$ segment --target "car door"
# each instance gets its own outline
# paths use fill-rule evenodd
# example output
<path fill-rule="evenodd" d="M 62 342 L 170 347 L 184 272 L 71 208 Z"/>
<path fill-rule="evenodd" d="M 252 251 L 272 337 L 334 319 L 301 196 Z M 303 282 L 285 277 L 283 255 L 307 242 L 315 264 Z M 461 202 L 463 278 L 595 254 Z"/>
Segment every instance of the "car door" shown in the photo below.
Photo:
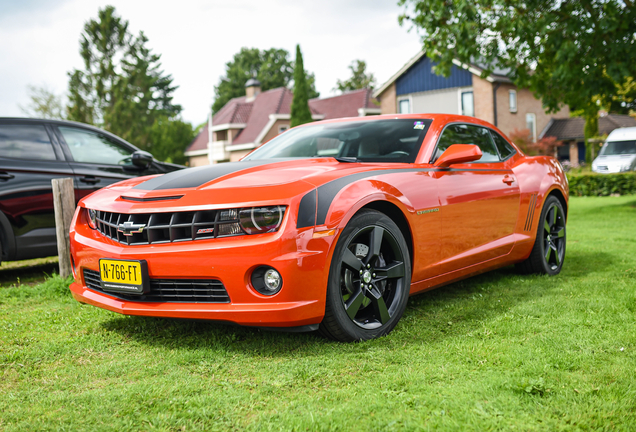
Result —
<path fill-rule="evenodd" d="M 478 125 L 457 123 L 447 126 L 441 134 L 433 159 L 437 158 L 449 147 L 454 144 L 472 144 L 480 146 L 483 155 L 480 160 L 472 163 L 454 165 L 448 169 L 443 169 L 436 172 L 442 217 L 442 234 L 441 239 L 442 271 L 451 271 L 480 263 L 507 254 L 514 244 L 514 231 L 518 217 L 520 194 L 517 179 L 506 161 L 512 154 L 501 156 L 490 130 Z"/>
<path fill-rule="evenodd" d="M 152 174 L 156 174 L 160 172 L 153 163 L 146 169 L 141 169 L 133 165 L 131 155 L 137 149 L 108 135 L 97 130 L 59 124 L 55 126 L 57 136 L 64 149 L 75 176 L 76 197 L 78 200 L 92 192 L 108 185 L 131 177 Z"/>
<path fill-rule="evenodd" d="M 73 177 L 72 169 L 64 159 L 61 149 L 53 143 L 44 123 L 31 120 L 21 120 L 5 119 L 0 121 L 0 220 L 4 232 L 3 259 L 14 260 L 48 256 L 57 254 L 52 188 L 51 180 L 55 178 Z"/>

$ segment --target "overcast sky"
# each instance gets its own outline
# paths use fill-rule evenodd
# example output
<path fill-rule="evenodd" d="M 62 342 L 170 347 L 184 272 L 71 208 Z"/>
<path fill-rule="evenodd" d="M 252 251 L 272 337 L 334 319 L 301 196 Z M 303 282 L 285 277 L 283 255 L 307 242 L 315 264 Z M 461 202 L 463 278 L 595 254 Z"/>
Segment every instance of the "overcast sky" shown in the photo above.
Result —
<path fill-rule="evenodd" d="M 213 88 L 224 73 L 225 65 L 241 47 L 283 48 L 295 55 L 295 44 L 301 44 L 306 71 L 315 72 L 317 89 L 322 97 L 332 95 L 337 79 L 347 79 L 350 73 L 347 67 L 355 58 L 367 61 L 369 71 L 374 73 L 380 86 L 419 51 L 420 43 L 416 33 L 398 25 L 397 18 L 402 11 L 395 0 L 213 0 L 151 1 L 115 0 L 107 2 L 95 0 L 0 0 L 0 117 L 24 115 L 18 106 L 29 104 L 27 85 L 46 86 L 57 94 L 66 94 L 68 81 L 67 72 L 82 66 L 79 50 L 79 39 L 85 22 L 97 16 L 98 9 L 109 4 L 115 6 L 118 14 L 129 21 L 132 32 L 144 31 L 154 52 L 160 54 L 164 71 L 173 76 L 177 89 L 174 100 L 183 106 L 182 118 L 195 124 L 205 121 L 214 93 Z"/>

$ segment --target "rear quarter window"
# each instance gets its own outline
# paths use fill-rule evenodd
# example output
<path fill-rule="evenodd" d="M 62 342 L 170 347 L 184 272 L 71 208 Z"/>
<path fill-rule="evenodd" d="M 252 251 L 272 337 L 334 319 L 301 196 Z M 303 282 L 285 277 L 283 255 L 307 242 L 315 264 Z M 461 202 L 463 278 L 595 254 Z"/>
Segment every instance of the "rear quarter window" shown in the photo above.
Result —
<path fill-rule="evenodd" d="M 0 156 L 7 158 L 23 159 L 30 160 L 56 160 L 56 156 L 48 135 L 43 125 L 19 124 L 0 124 Z"/>

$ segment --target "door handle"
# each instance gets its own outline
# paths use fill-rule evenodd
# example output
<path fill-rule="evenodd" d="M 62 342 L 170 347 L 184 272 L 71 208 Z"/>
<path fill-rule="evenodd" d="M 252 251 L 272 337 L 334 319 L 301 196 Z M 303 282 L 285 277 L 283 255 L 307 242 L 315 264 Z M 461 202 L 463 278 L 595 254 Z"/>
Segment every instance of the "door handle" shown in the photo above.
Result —
<path fill-rule="evenodd" d="M 14 178 L 15 176 L 6 172 L 0 172 L 0 179 L 3 180 L 8 180 Z"/>
<path fill-rule="evenodd" d="M 514 177 L 509 175 L 505 175 L 503 179 L 502 178 L 503 183 L 507 183 L 505 184 L 510 185 L 515 181 Z"/>
<path fill-rule="evenodd" d="M 78 179 L 82 182 L 89 184 L 95 184 L 100 182 L 101 180 L 92 176 L 85 176 Z"/>

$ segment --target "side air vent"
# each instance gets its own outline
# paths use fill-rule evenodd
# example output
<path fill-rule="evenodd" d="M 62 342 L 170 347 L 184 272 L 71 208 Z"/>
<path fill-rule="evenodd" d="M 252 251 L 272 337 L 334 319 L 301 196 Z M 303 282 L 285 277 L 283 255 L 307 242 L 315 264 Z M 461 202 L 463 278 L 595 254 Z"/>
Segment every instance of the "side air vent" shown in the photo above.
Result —
<path fill-rule="evenodd" d="M 526 221 L 524 228 L 524 231 L 530 231 L 532 227 L 533 219 L 537 201 L 537 193 L 531 194 Z"/>

